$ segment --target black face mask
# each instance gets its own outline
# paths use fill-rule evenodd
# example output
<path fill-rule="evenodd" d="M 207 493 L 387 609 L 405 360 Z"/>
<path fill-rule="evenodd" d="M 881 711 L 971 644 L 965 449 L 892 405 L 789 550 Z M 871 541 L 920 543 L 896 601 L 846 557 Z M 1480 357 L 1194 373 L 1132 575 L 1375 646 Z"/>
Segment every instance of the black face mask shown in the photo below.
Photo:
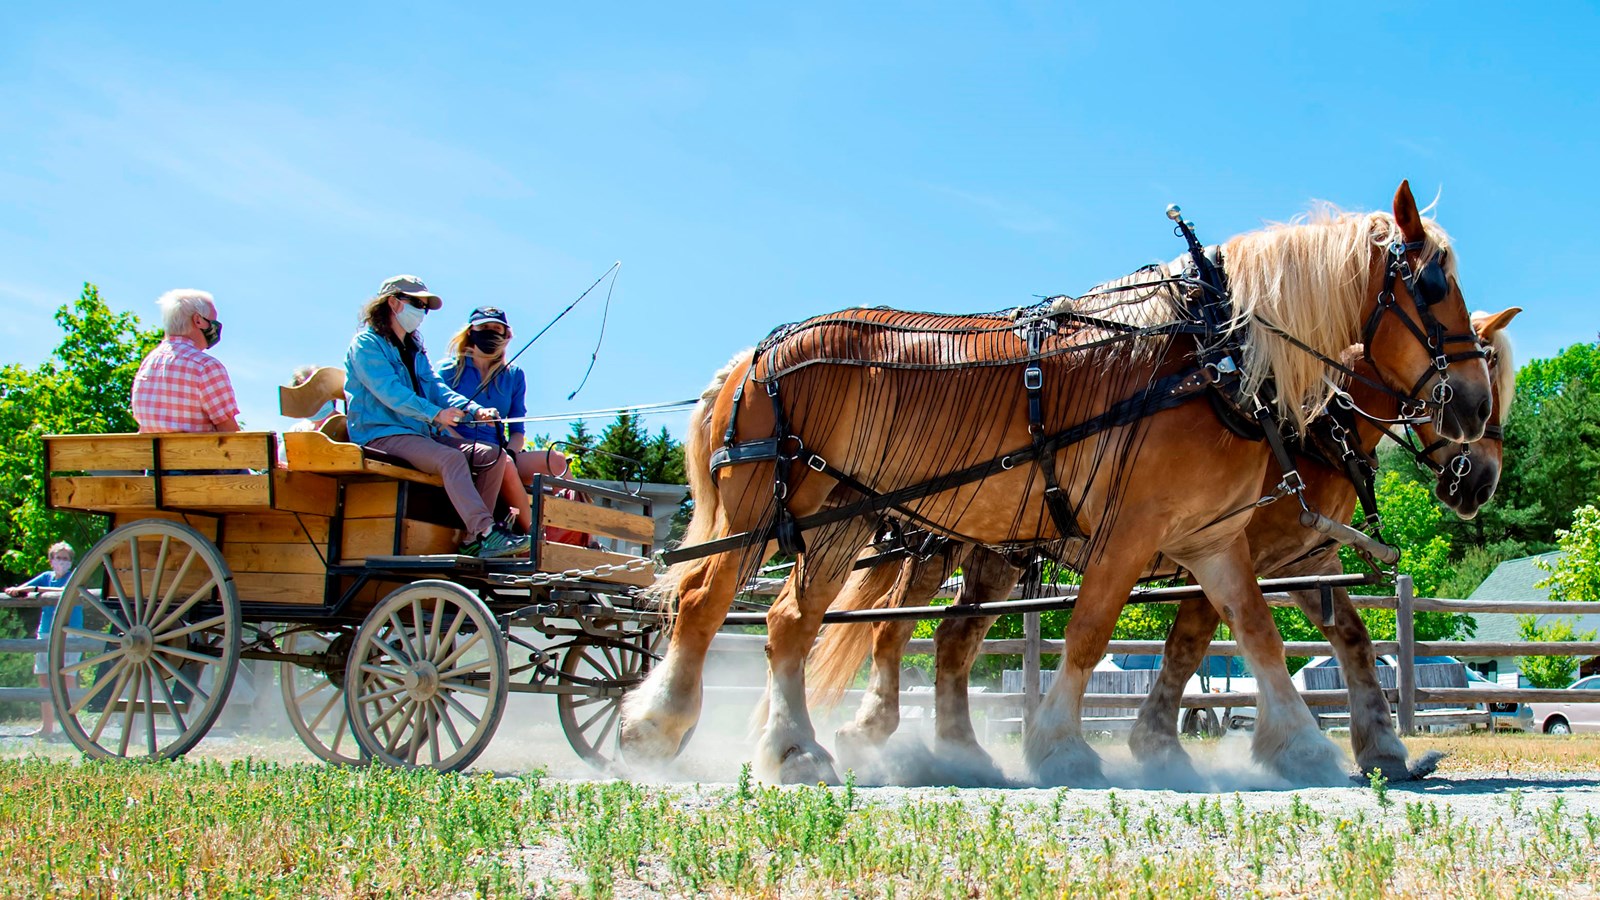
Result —
<path fill-rule="evenodd" d="M 206 349 L 216 346 L 220 342 L 222 334 L 222 324 L 220 320 L 208 319 L 208 325 L 202 331 L 202 336 L 206 341 Z"/>
<path fill-rule="evenodd" d="M 503 335 L 487 330 L 475 331 L 468 332 L 468 341 L 474 348 L 486 354 L 493 354 L 499 351 L 504 344 L 506 339 Z"/>

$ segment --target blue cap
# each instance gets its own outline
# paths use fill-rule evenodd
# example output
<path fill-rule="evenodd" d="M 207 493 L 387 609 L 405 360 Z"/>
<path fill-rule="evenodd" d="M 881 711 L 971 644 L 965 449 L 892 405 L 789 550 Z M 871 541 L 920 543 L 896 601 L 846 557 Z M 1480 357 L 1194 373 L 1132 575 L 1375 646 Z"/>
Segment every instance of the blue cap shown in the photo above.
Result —
<path fill-rule="evenodd" d="M 471 326 L 486 322 L 497 322 L 509 328 L 509 324 L 505 312 L 497 307 L 480 307 L 473 310 L 469 317 L 468 325 Z"/>

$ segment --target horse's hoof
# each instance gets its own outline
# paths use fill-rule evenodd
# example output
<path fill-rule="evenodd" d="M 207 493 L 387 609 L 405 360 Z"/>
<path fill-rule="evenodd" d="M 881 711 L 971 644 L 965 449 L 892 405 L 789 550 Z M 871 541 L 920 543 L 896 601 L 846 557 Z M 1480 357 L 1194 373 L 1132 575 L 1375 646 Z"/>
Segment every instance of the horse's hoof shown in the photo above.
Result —
<path fill-rule="evenodd" d="M 995 762 L 990 754 L 976 743 L 963 740 L 950 741 L 936 740 L 933 752 L 946 772 L 946 779 L 953 785 L 960 787 L 987 787 L 1010 786 L 1010 780 Z"/>
<path fill-rule="evenodd" d="M 620 752 L 625 763 L 636 766 L 659 766 L 670 762 L 677 757 L 684 743 L 682 738 L 671 735 L 658 723 L 648 719 L 625 720 L 620 725 L 619 744 Z"/>
<path fill-rule="evenodd" d="M 819 745 L 809 749 L 792 747 L 779 764 L 777 771 L 777 782 L 785 784 L 839 784 L 840 780 L 834 768 L 832 758 Z"/>
<path fill-rule="evenodd" d="M 1100 758 L 1084 743 L 1079 742 L 1060 747 L 1031 764 L 1035 778 L 1040 785 L 1098 788 L 1107 786 Z"/>
<path fill-rule="evenodd" d="M 1350 771 L 1348 762 L 1342 751 L 1313 727 L 1293 737 L 1277 752 L 1266 758 L 1258 758 L 1259 762 L 1277 776 L 1296 786 L 1336 786 L 1348 783 Z"/>
<path fill-rule="evenodd" d="M 1408 768 L 1408 774 L 1411 779 L 1416 780 L 1423 779 L 1435 773 L 1444 759 L 1449 755 L 1445 751 L 1432 750 L 1425 753 L 1420 757 L 1412 761 Z"/>
<path fill-rule="evenodd" d="M 875 763 L 881 754 L 883 742 L 873 740 L 869 733 L 852 725 L 844 725 L 835 731 L 835 747 L 839 764 L 848 769 L 865 769 Z"/>

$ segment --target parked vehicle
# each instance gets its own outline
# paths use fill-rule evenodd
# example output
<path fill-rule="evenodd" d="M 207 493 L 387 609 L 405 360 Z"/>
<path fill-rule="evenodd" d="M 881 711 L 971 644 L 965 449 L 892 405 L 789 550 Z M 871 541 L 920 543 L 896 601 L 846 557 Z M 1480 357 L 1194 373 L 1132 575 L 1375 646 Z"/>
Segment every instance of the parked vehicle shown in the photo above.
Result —
<path fill-rule="evenodd" d="M 1533 715 L 1527 704 L 1511 702 L 1471 705 L 1488 711 L 1494 728 L 1506 727 L 1525 731 L 1532 726 Z M 1483 676 L 1452 656 L 1419 656 L 1415 658 L 1415 665 L 1462 665 L 1468 687 L 1485 689 L 1506 690 L 1512 689 Z M 1336 657 L 1323 656 L 1314 658 L 1291 678 L 1298 690 L 1307 690 L 1307 671 L 1317 669 L 1338 668 L 1340 664 Z M 1380 682 L 1387 688 L 1395 685 L 1395 678 L 1382 670 L 1393 671 L 1398 665 L 1398 659 L 1391 655 L 1377 657 Z"/>
<path fill-rule="evenodd" d="M 1258 684 L 1241 657 L 1211 655 L 1204 658 L 1198 671 L 1186 682 L 1184 694 L 1221 693 L 1255 693 Z M 1252 706 L 1236 708 L 1193 708 L 1184 710 L 1180 718 L 1180 730 L 1185 735 L 1210 737 L 1221 735 L 1226 729 L 1253 728 L 1256 709 Z M 1161 654 L 1113 654 L 1105 657 L 1096 667 L 1096 671 L 1154 671 L 1160 669 L 1163 659 Z"/>
<path fill-rule="evenodd" d="M 1567 734 L 1600 731 L 1600 703 L 1546 702 L 1527 704 L 1531 709 L 1532 728 L 1547 734 Z M 1580 679 L 1571 686 L 1570 690 L 1600 690 L 1600 674 Z"/>

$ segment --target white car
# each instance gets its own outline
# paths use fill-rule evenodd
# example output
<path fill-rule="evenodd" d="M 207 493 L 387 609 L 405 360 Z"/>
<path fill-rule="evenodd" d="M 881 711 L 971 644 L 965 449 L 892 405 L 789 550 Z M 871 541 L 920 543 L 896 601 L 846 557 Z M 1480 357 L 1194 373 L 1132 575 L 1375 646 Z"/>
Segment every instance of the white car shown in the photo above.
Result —
<path fill-rule="evenodd" d="M 1575 733 L 1600 731 L 1600 703 L 1574 703 L 1558 702 L 1538 702 L 1525 705 L 1531 710 L 1530 728 L 1548 734 L 1564 735 Z M 1600 691 L 1600 674 L 1580 679 L 1570 686 L 1569 690 L 1585 690 Z"/>
<path fill-rule="evenodd" d="M 1495 727 L 1508 727 L 1525 730 L 1530 727 L 1532 719 L 1528 705 L 1511 702 L 1501 703 L 1471 704 L 1485 707 L 1491 715 Z M 1298 690 L 1307 691 L 1307 670 L 1338 668 L 1340 664 L 1336 657 L 1322 656 L 1314 658 L 1292 676 L 1292 680 Z M 1487 678 L 1469 667 L 1463 667 L 1468 687 L 1484 689 L 1509 690 L 1512 689 Z M 1463 665 L 1457 658 L 1449 656 L 1420 656 L 1415 659 L 1416 665 Z M 1377 656 L 1376 663 L 1379 668 L 1392 670 L 1399 665 L 1397 658 L 1391 655 Z M 1380 683 L 1391 689 L 1397 683 L 1393 677 L 1385 678 L 1380 670 Z"/>

